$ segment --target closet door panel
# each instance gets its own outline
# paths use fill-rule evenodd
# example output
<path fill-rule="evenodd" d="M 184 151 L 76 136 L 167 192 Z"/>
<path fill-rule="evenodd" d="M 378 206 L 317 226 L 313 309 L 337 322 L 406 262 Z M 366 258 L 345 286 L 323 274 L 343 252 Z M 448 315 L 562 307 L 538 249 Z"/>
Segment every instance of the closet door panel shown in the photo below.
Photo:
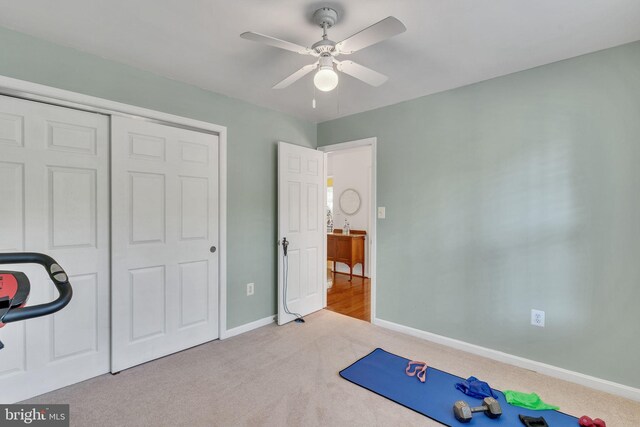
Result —
<path fill-rule="evenodd" d="M 0 97 L 0 201 L 0 252 L 30 251 L 46 253 L 58 261 L 69 275 L 74 294 L 69 306 L 54 315 L 6 325 L 0 329 L 0 338 L 6 346 L 0 353 L 0 402 L 15 402 L 108 372 L 110 351 L 109 332 L 110 307 L 109 300 L 110 273 L 109 266 L 109 118 L 103 115 L 8 97 Z M 33 305 L 49 301 L 57 297 L 57 292 L 41 267 L 29 265 L 2 265 L 0 269 L 24 271 L 30 279 L 31 291 L 28 304 Z"/>
<path fill-rule="evenodd" d="M 112 263 L 113 289 L 112 372 L 118 371 L 218 338 L 218 252 L 210 252 L 210 247 L 218 245 L 218 136 L 134 119 L 114 117 L 112 124 L 112 189 L 113 248 Z"/>

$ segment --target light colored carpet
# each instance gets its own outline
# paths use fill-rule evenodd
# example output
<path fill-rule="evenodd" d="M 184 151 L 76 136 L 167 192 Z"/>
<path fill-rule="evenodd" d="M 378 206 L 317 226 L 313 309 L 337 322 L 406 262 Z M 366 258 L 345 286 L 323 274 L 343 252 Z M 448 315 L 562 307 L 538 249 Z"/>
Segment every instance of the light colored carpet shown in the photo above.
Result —
<path fill-rule="evenodd" d="M 586 414 L 604 419 L 610 427 L 640 426 L 640 403 L 617 397 L 394 332 L 329 311 L 322 311 L 307 317 L 306 324 L 291 324 L 281 327 L 270 325 L 224 341 L 216 341 L 124 371 L 117 376 L 105 375 L 29 400 L 34 403 L 70 403 L 73 426 L 436 426 L 440 424 L 340 378 L 337 372 L 377 347 L 410 358 L 427 361 L 430 365 L 464 377 L 475 375 L 497 388 L 537 392 L 547 402 L 559 405 L 563 411 L 578 416 Z"/>

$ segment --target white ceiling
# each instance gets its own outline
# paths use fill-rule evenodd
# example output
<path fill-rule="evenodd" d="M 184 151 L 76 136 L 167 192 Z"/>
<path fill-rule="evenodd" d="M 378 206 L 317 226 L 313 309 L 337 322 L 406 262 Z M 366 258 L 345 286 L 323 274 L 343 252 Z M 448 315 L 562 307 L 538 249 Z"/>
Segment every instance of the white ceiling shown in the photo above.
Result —
<path fill-rule="evenodd" d="M 298 0 L 55 0 L 0 0 L 0 25 L 220 93 L 318 122 L 383 106 L 530 68 L 640 39 L 640 0 L 353 0 L 338 2 Z M 317 109 L 312 109 L 313 86 L 312 73 L 284 90 L 271 90 L 273 85 L 305 64 L 313 62 L 314 58 L 250 42 L 239 37 L 243 31 L 254 31 L 309 46 L 321 38 L 321 30 L 310 22 L 314 9 L 327 5 L 339 10 L 340 20 L 329 32 L 329 38 L 337 42 L 391 14 L 400 19 L 408 29 L 406 33 L 351 55 L 350 59 L 388 75 L 390 79 L 379 88 L 373 88 L 344 74 L 340 75 L 339 90 L 317 96 Z"/>

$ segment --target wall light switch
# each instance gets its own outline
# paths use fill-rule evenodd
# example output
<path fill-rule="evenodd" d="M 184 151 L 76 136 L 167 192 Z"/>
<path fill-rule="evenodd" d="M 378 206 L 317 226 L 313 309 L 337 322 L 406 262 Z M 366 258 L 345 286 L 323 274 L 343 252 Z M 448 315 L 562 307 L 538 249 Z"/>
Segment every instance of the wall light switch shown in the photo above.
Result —
<path fill-rule="evenodd" d="M 250 296 L 254 294 L 254 283 L 248 283 L 247 286 L 247 296 Z"/>
<path fill-rule="evenodd" d="M 378 209 L 377 213 L 378 219 L 385 219 L 386 215 L 386 208 L 384 207 L 378 207 Z"/>

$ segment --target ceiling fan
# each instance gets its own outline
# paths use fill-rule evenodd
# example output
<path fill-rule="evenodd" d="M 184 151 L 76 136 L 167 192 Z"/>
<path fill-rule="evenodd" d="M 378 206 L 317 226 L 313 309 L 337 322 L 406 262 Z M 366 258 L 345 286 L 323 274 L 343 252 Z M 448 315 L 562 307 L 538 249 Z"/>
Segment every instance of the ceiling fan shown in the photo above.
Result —
<path fill-rule="evenodd" d="M 375 87 L 379 86 L 387 80 L 387 76 L 349 60 L 341 61 L 335 60 L 338 55 L 348 55 L 404 32 L 407 28 L 397 18 L 390 16 L 368 27 L 338 43 L 328 39 L 327 30 L 336 24 L 338 20 L 338 13 L 333 9 L 326 6 L 314 12 L 313 21 L 323 29 L 322 39 L 308 48 L 283 40 L 253 32 L 246 32 L 241 34 L 242 38 L 266 44 L 271 46 L 305 55 L 311 55 L 319 58 L 316 62 L 303 67 L 275 85 L 273 89 L 280 89 L 285 88 L 317 68 L 314 78 L 314 83 L 317 89 L 327 92 L 332 90 L 338 85 L 338 76 L 336 70 L 347 74 Z"/>

